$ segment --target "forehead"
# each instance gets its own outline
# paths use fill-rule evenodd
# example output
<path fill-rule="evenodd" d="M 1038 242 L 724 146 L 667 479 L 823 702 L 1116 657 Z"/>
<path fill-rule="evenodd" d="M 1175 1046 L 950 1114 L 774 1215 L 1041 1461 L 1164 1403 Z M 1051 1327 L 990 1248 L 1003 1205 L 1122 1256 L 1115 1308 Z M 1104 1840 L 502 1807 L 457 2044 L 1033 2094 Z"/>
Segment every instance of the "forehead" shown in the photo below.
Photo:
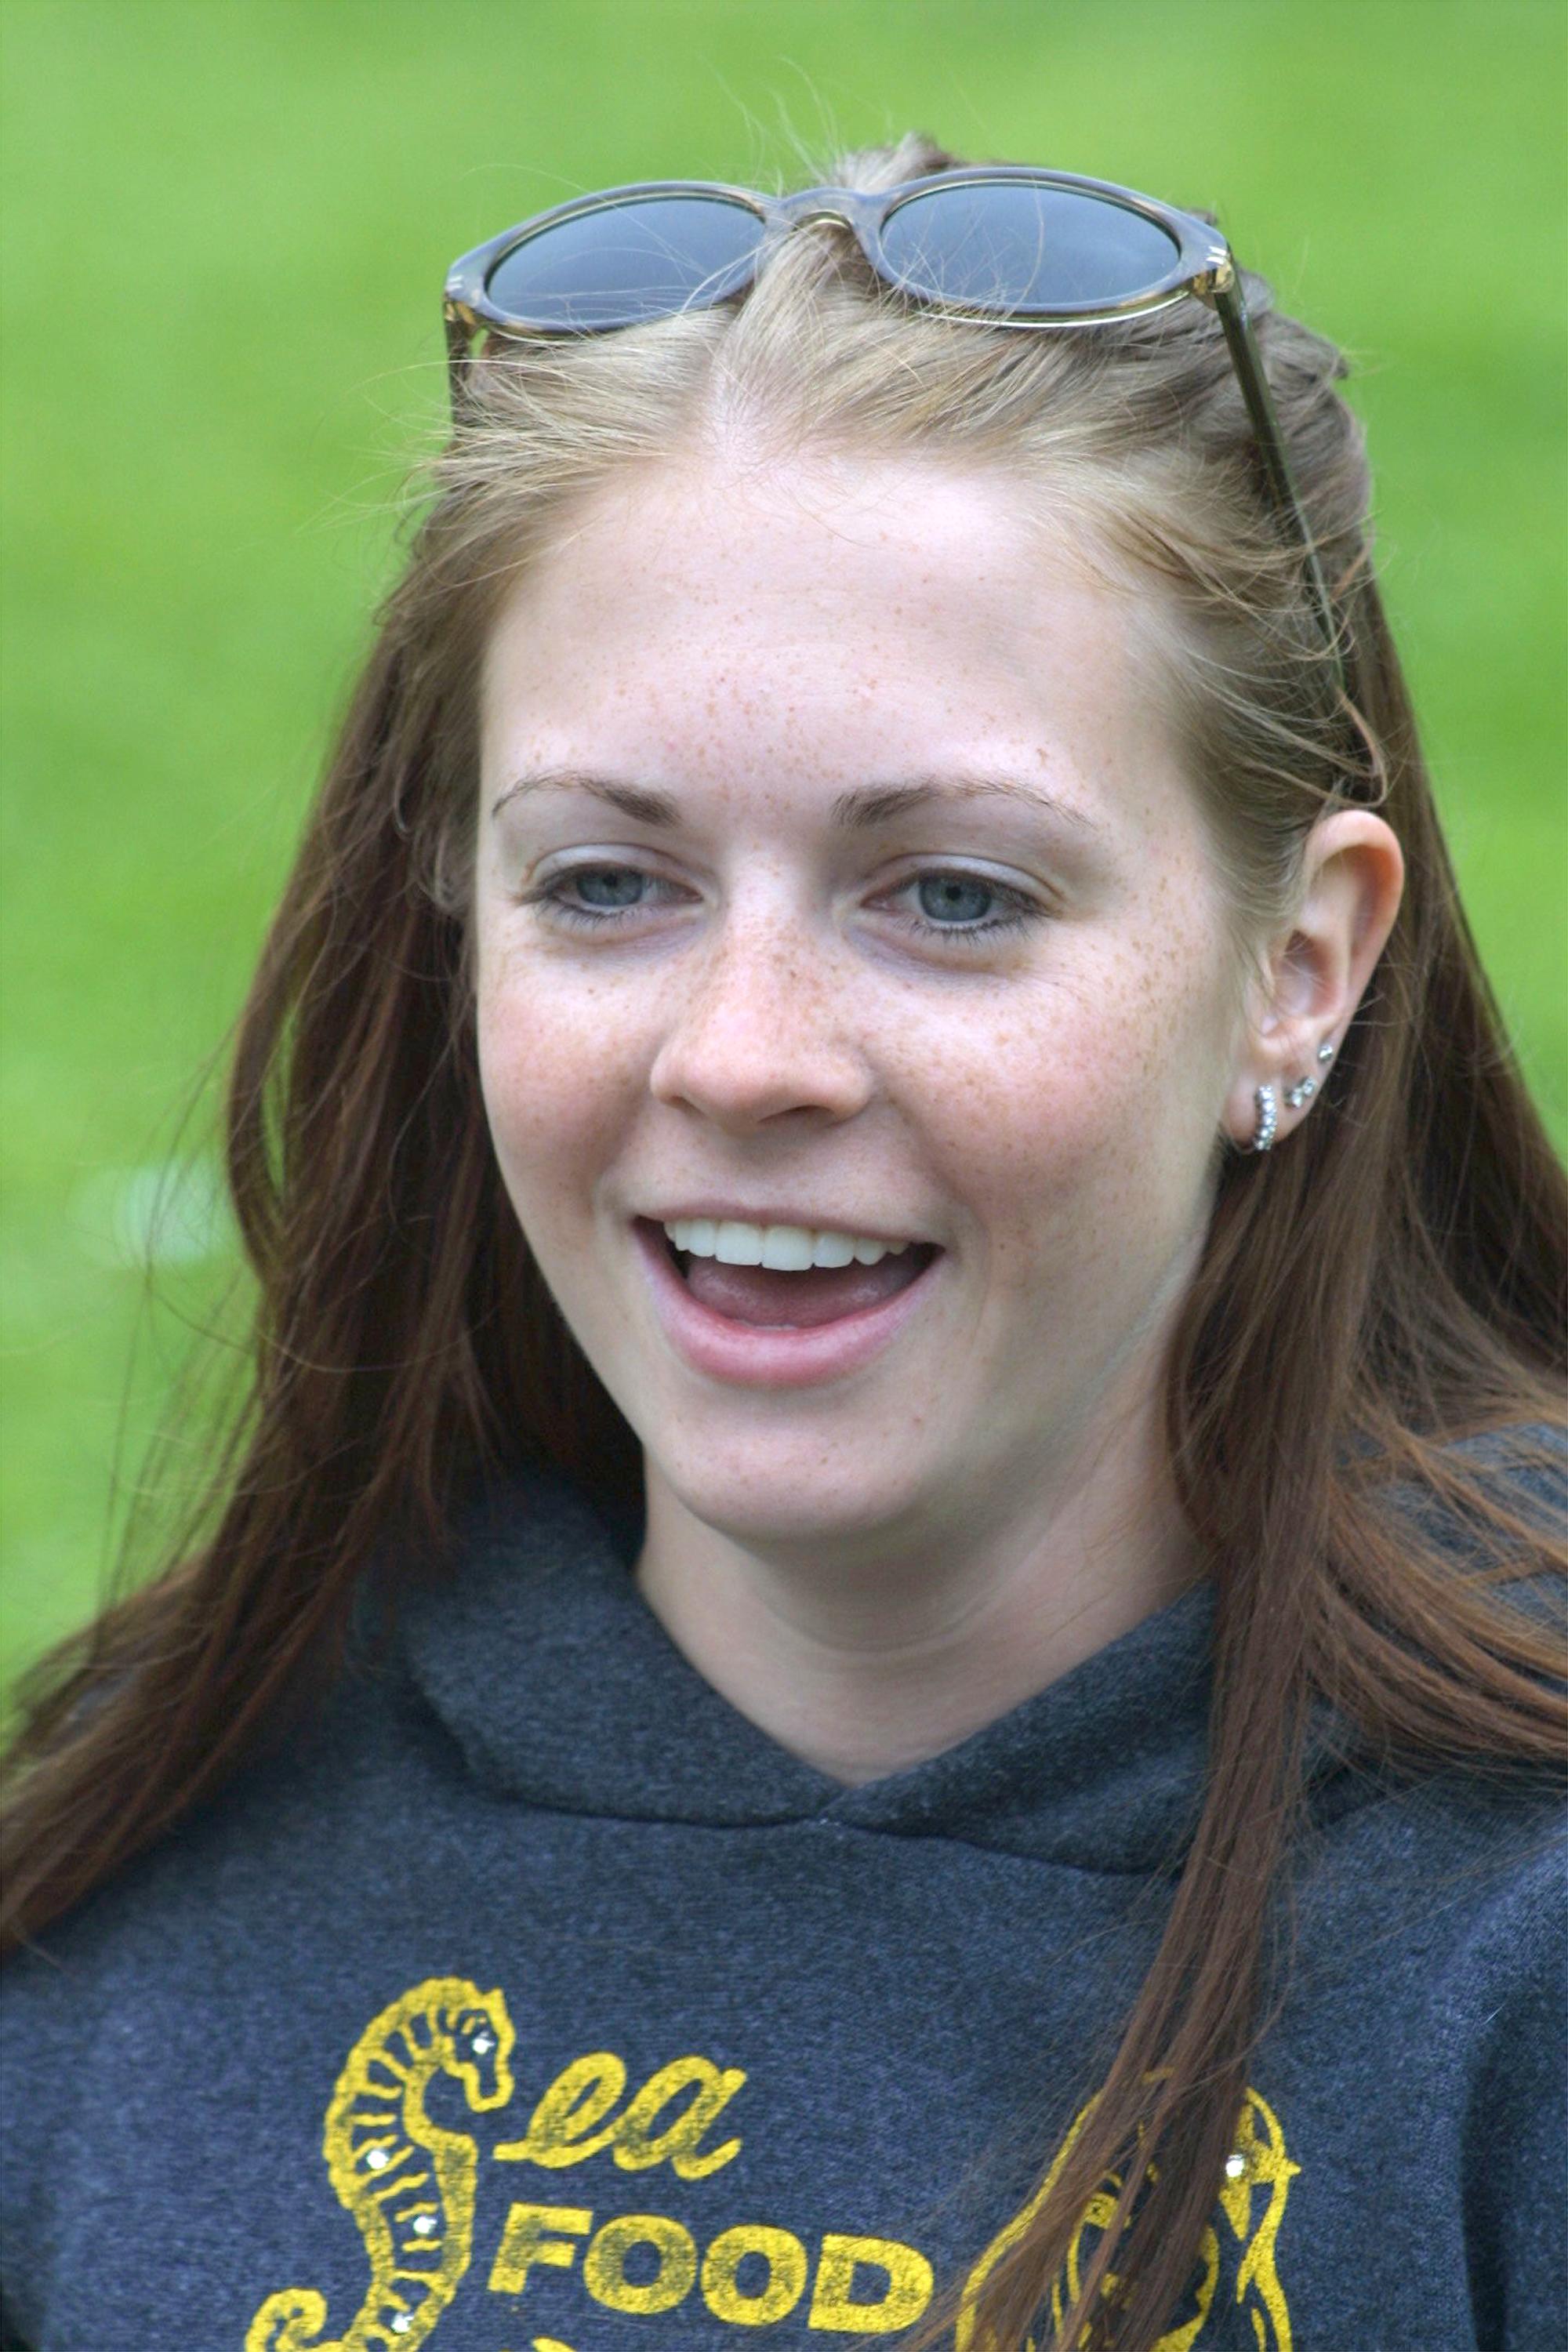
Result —
<path fill-rule="evenodd" d="M 517 765 L 616 762 L 737 784 L 801 781 L 995 759 L 1054 769 L 1099 802 L 1175 786 L 1173 753 L 1135 640 L 1127 597 L 1093 572 L 1082 526 L 1027 512 L 1005 477 L 917 462 L 816 459 L 768 465 L 697 457 L 629 474 L 596 494 L 510 593 L 492 631 L 483 676 L 486 779 Z"/>

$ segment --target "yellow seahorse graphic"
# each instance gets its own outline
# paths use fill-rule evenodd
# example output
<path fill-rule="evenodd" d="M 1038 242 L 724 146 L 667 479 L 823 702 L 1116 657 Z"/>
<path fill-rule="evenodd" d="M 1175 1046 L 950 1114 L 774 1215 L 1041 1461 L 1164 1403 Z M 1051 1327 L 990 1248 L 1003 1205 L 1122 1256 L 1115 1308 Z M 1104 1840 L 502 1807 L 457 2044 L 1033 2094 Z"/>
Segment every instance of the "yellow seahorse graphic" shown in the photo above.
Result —
<path fill-rule="evenodd" d="M 1290 2180 L 1300 2169 L 1289 2157 L 1279 2119 L 1258 2093 L 1248 2087 L 1218 2198 L 1219 2213 L 1241 2249 L 1233 2297 L 1250 2320 L 1258 2352 L 1293 2352 L 1289 2313 L 1275 2264 L 1276 2246 Z M 1098 2103 L 1098 2095 L 1079 2110 L 1037 2194 L 994 2239 L 970 2273 L 955 2330 L 955 2352 L 991 2352 L 991 2347 L 977 2340 L 975 2304 L 985 2281 L 1005 2255 L 1018 2242 L 1047 2200 L 1079 2134 Z M 1198 2252 L 1198 2270 L 1183 2318 L 1158 2340 L 1154 2352 L 1190 2352 L 1201 2336 L 1215 2302 L 1223 2266 L 1220 2231 L 1212 2222 L 1204 2231 Z M 1064 2318 L 1079 2291 L 1095 2236 L 1107 2226 L 1122 2182 L 1111 2175 L 1088 2204 L 1070 2244 L 1063 2274 L 1051 2287 L 1052 2332 L 1058 2337 Z M 1257 2222 L 1253 2221 L 1254 2192 L 1265 2199 Z"/>
<path fill-rule="evenodd" d="M 326 2116 L 323 2148 L 332 2188 L 362 2232 L 372 2272 L 370 2290 L 344 2335 L 321 2341 L 327 2316 L 326 2299 L 315 2289 L 293 2287 L 268 2295 L 249 2326 L 244 2352 L 363 2352 L 370 2347 L 413 2347 L 424 2342 L 450 2302 L 470 2263 L 478 2158 L 473 2137 L 437 2126 L 425 2112 L 425 2095 L 433 2077 L 445 2071 L 460 2084 L 473 2112 L 501 2108 L 511 2096 L 514 2032 L 501 1991 L 484 1992 L 461 1978 L 431 1978 L 385 2008 L 356 2042 L 338 2080 Z"/>

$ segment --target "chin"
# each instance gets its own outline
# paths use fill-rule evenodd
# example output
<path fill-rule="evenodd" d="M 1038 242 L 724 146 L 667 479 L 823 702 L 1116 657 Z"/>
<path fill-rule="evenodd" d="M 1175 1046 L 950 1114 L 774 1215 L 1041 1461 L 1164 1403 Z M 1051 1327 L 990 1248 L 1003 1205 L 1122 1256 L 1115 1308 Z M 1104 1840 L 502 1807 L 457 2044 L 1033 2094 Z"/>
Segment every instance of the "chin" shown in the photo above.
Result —
<path fill-rule="evenodd" d="M 663 1454 L 646 1448 L 647 1462 L 681 1507 L 715 1531 L 748 1547 L 836 1545 L 874 1536 L 883 1541 L 901 1518 L 918 1518 L 933 1499 L 930 1463 L 903 1468 L 882 1460 L 874 1483 L 868 1480 L 864 1458 L 848 1453 L 842 1463 L 823 1464 L 821 1443 L 803 1436 L 803 1443 L 774 1447 L 753 1441 L 740 1469 L 733 1445 L 718 1460 L 679 1446 Z"/>

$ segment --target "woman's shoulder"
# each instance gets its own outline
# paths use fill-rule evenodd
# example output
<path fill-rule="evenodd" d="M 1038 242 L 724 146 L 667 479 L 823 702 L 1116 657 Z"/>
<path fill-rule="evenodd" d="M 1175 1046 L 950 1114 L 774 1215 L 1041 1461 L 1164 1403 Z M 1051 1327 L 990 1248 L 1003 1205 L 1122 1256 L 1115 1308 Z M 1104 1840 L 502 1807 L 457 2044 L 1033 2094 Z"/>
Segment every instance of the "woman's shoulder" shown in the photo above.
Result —
<path fill-rule="evenodd" d="M 1542 1906 L 1568 1900 L 1568 1748 L 1551 1753 L 1544 1739 L 1514 1754 L 1500 1736 L 1496 1753 L 1408 1753 L 1394 1761 L 1324 1703 L 1310 1739 L 1310 1775 L 1316 1761 L 1313 1813 L 1333 1844 L 1384 1851 L 1391 1886 L 1410 1875 L 1443 1889 L 1432 1906 L 1432 1917 L 1531 1916 Z M 1384 1502 L 1433 1546 L 1433 1556 L 1480 1602 L 1476 1629 L 1524 1634 L 1518 1657 L 1536 1661 L 1531 1678 L 1550 1689 L 1568 1687 L 1568 1568 L 1554 1558 L 1568 1538 L 1568 1426 L 1546 1421 L 1516 1421 L 1430 1450 L 1438 1477 L 1431 1484 L 1400 1479 L 1386 1488 Z"/>
<path fill-rule="evenodd" d="M 395 1901 L 397 1838 L 417 1831 L 396 1813 L 397 1762 L 407 1738 L 387 1678 L 357 1669 L 310 1726 L 253 1763 L 0 1965 L 0 2281 L 9 2288 L 13 2269 L 36 2278 L 71 2254 L 53 2238 L 99 2179 L 112 2181 L 118 2160 L 101 2134 L 105 2072 L 221 2078 L 274 2008 L 279 1958 L 304 1946 L 330 1954 L 334 1902 L 371 1876 Z M 66 2179 L 74 2184 L 68 2201 L 57 2193 Z"/>
<path fill-rule="evenodd" d="M 1396 1475 L 1383 1489 L 1385 1503 L 1412 1516 L 1418 1527 L 1463 1558 L 1467 1546 L 1467 1517 L 1479 1506 L 1518 1520 L 1532 1534 L 1549 1542 L 1568 1539 L 1568 1420 L 1515 1419 L 1467 1434 L 1411 1446 L 1411 1458 L 1419 1461 L 1424 1475 Z M 1358 1468 L 1362 1478 L 1377 1465 L 1363 1460 Z"/>
<path fill-rule="evenodd" d="M 111 2007 L 119 1990 L 133 1981 L 156 1986 L 173 1948 L 213 1948 L 226 1922 L 248 1921 L 258 1935 L 247 1958 L 261 1971 L 268 1940 L 290 1936 L 331 1887 L 362 1873 L 375 1843 L 371 1825 L 396 1832 L 395 1807 L 418 1729 L 408 1715 L 395 1666 L 369 1654 L 352 1654 L 315 1710 L 258 1753 L 155 1841 L 0 1964 L 0 2064 L 22 2063 L 36 2034 L 52 2020 L 86 2043 L 92 2031 L 89 2017 Z M 213 1979 L 215 2000 L 247 1956 L 240 1943 Z"/>

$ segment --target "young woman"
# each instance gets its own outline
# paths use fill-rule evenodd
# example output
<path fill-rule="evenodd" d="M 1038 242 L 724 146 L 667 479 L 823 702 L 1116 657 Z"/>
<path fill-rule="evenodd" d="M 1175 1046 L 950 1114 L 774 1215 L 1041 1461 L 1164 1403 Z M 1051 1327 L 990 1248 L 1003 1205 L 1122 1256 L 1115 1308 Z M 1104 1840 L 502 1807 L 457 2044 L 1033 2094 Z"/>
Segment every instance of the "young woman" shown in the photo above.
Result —
<path fill-rule="evenodd" d="M 681 186 L 572 206 L 468 257 L 449 289 L 456 425 L 265 953 L 235 1059 L 228 1165 L 259 1296 L 253 1393 L 201 1540 L 57 1662 L 19 1745 L 7 1902 L 5 2313 L 16 2344 L 618 2352 L 888 2338 L 971 2347 L 1538 2347 L 1561 2339 L 1560 1948 L 1565 1184 L 1510 1055 L 1460 911 L 1369 559 L 1367 472 L 1331 348 L 1270 308 L 1204 221 L 1043 173 L 973 171 L 911 140 L 784 204 Z"/>

